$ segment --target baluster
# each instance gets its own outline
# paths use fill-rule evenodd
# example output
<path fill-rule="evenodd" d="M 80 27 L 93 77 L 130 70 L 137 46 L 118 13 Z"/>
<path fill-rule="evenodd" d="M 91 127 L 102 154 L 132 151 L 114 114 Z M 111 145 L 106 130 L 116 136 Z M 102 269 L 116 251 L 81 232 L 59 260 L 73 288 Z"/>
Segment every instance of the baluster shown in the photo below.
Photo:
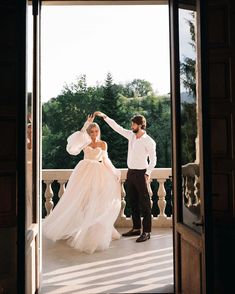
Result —
<path fill-rule="evenodd" d="M 200 186 L 199 177 L 196 175 L 195 174 L 194 187 L 195 188 L 194 191 L 195 201 L 194 206 L 198 206 L 200 203 L 200 193 L 199 195 L 200 191 Z"/>
<path fill-rule="evenodd" d="M 58 197 L 61 198 L 62 194 L 63 195 L 65 191 L 65 185 L 67 181 L 65 180 L 58 180 L 59 185 L 60 183 L 60 188 L 58 193 Z"/>
<path fill-rule="evenodd" d="M 121 207 L 120 214 L 121 218 L 126 218 L 124 211 L 126 206 L 126 202 L 125 199 L 126 193 L 124 185 L 125 181 L 125 179 L 123 180 L 121 180 Z"/>
<path fill-rule="evenodd" d="M 157 180 L 159 184 L 159 186 L 157 194 L 159 198 L 158 203 L 158 205 L 160 212 L 158 216 L 158 217 L 162 217 L 166 218 L 167 217 L 165 213 L 166 204 L 165 195 L 166 197 L 166 192 L 164 184 L 166 180 L 167 179 L 157 179 Z"/>
<path fill-rule="evenodd" d="M 191 198 L 192 190 L 192 181 L 189 180 L 191 179 L 187 176 L 186 175 L 185 186 L 185 196 L 187 200 L 186 206 L 189 207 L 193 206 L 192 205 L 192 196 Z"/>
<path fill-rule="evenodd" d="M 45 185 L 46 183 L 46 188 L 44 196 L 46 201 L 45 202 L 45 206 L 47 213 L 48 216 L 51 212 L 54 206 L 53 197 L 54 195 L 51 184 L 53 183 L 53 180 L 44 180 Z"/>

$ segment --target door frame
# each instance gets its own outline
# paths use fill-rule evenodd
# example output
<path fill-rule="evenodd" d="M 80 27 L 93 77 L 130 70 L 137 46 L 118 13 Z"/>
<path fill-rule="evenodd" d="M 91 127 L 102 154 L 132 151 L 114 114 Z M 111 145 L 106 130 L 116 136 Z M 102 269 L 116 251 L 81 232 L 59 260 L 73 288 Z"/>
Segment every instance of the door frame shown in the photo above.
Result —
<path fill-rule="evenodd" d="M 176 14 L 176 1 L 172 0 L 166 1 L 157 0 L 153 1 L 137 1 L 133 0 L 123 1 L 104 1 L 92 1 L 86 0 L 82 1 L 50 0 L 43 0 L 41 5 L 111 5 L 116 5 L 120 4 L 133 5 L 138 4 L 138 5 L 168 4 L 170 16 L 169 18 L 170 38 L 170 49 L 173 45 L 178 51 L 178 42 L 176 37 L 177 33 L 178 25 L 176 18 L 171 16 Z M 179 64 L 179 57 L 171 50 L 170 54 L 171 66 L 170 72 L 171 82 L 172 104 L 171 109 L 180 109 L 179 97 L 180 91 L 179 84 L 179 77 L 176 73 L 178 70 L 177 64 Z M 180 148 L 178 142 L 180 126 L 178 125 L 174 126 L 172 122 L 172 155 L 175 154 L 172 158 L 173 187 L 174 191 L 180 192 L 181 187 L 176 185 L 176 181 L 174 181 L 174 177 L 179 177 L 181 173 L 179 168 Z M 201 55 L 201 60 L 206 62 L 207 58 L 202 48 L 205 43 L 206 34 L 205 29 L 205 21 L 203 17 L 205 14 L 205 5 L 201 3 L 203 1 L 197 0 L 200 7 L 200 17 L 201 24 L 198 23 L 201 38 L 199 43 Z M 205 229 L 211 233 L 208 240 L 205 241 L 207 251 L 209 252 L 212 244 L 212 234 L 211 230 L 212 226 L 211 217 L 211 202 L 209 197 L 205 198 L 205 210 L 208 214 L 205 220 Z M 204 156 L 203 160 L 204 164 L 200 171 L 207 183 L 204 187 L 204 194 L 211 195 L 210 184 L 211 171 L 210 167 L 209 156 Z M 208 104 L 206 100 L 202 98 L 202 104 L 201 106 L 203 110 L 202 115 L 203 124 L 202 133 L 202 138 L 208 138 L 209 134 L 208 113 Z M 174 212 L 173 215 L 173 236 L 174 256 L 174 287 L 176 290 L 176 280 L 175 278 L 178 271 L 177 258 L 179 255 L 179 248 L 176 248 L 177 245 L 175 241 L 174 230 L 175 222 L 177 222 L 178 218 Z M 206 78 L 207 74 L 206 65 L 203 66 L 203 62 L 202 61 L 201 68 L 201 78 L 202 76 L 201 93 L 202 97 L 207 97 L 207 80 Z M 208 140 L 202 141 L 200 148 L 203 148 L 205 155 L 210 150 L 210 146 Z M 173 112 L 172 110 L 172 118 L 176 119 L 179 118 L 179 111 Z M 212 258 L 212 254 L 207 254 L 208 265 L 211 264 Z M 174 201 L 174 210 L 179 212 L 176 201 Z M 206 288 L 210 289 L 209 284 L 206 284 Z M 174 35 L 170 33 L 174 31 Z M 212 277 L 208 280 L 212 281 Z M 212 269 L 211 271 L 210 270 L 212 276 Z"/>
<path fill-rule="evenodd" d="M 171 112 L 172 140 L 172 185 L 174 201 L 173 202 L 173 247 L 174 269 L 174 293 L 176 293 L 176 289 L 180 288 L 179 287 L 178 282 L 178 274 L 180 271 L 178 261 L 178 256 L 180 256 L 180 252 L 178 247 L 178 243 L 175 239 L 175 224 L 180 216 L 178 204 L 175 198 L 174 194 L 180 195 L 181 191 L 181 187 L 177 185 L 177 182 L 174 177 L 181 178 L 181 166 L 179 169 L 179 164 L 181 156 L 181 151 L 180 147 L 178 143 L 180 134 L 180 124 L 173 124 L 174 121 L 179 121 L 180 117 L 180 87 L 179 66 L 179 54 L 176 53 L 179 52 L 178 31 L 178 16 L 177 9 L 178 9 L 176 1 L 169 1 L 169 15 L 170 37 L 170 65 L 171 87 Z M 171 49 L 174 47 L 174 50 Z"/>
<path fill-rule="evenodd" d="M 42 266 L 41 259 L 41 182 L 41 164 L 40 127 L 41 116 L 40 105 L 40 16 L 41 0 L 30 0 L 26 2 L 26 22 L 27 24 L 25 34 L 28 35 L 28 25 L 27 18 L 29 14 L 32 16 L 32 29 L 33 33 L 32 46 L 32 96 L 31 101 L 32 129 L 32 162 L 31 167 L 26 166 L 30 171 L 26 169 L 26 173 L 32 171 L 31 172 L 30 179 L 27 177 L 26 185 L 29 185 L 28 181 L 32 180 L 32 188 L 31 195 L 32 193 L 31 206 L 27 204 L 29 195 L 28 197 L 27 186 L 26 189 L 25 199 L 24 220 L 24 234 L 25 242 L 24 246 L 25 250 L 22 254 L 24 259 L 24 265 L 25 271 L 22 271 L 22 264 L 20 264 L 22 276 L 21 280 L 22 287 L 18 289 L 20 293 L 24 293 L 34 291 L 33 293 L 37 293 L 40 288 L 41 280 L 41 270 Z M 27 102 L 25 104 L 24 124 L 26 129 L 27 122 L 26 113 Z M 27 142 L 21 148 L 27 150 Z M 26 98 L 28 94 L 28 87 L 26 87 Z M 26 52 L 26 65 L 27 63 L 27 51 Z M 25 49 L 28 50 L 28 42 Z M 27 214 L 28 210 L 32 213 Z M 28 69 L 26 66 L 26 74 Z M 26 85 L 28 82 L 26 77 L 26 79 Z"/>

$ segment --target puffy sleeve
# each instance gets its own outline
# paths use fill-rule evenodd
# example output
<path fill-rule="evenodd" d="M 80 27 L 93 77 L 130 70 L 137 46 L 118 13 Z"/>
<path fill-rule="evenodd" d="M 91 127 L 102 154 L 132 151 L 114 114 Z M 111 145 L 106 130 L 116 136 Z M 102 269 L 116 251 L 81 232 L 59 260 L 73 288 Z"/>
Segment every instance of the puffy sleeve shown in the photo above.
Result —
<path fill-rule="evenodd" d="M 83 127 L 80 131 L 77 131 L 70 135 L 67 139 L 67 144 L 66 149 L 69 154 L 74 155 L 78 155 L 82 150 L 85 147 L 89 144 L 91 143 L 91 139 L 87 132 L 86 131 L 87 127 L 91 124 L 90 123 L 86 121 Z"/>
<path fill-rule="evenodd" d="M 107 150 L 103 150 L 103 155 L 102 153 L 103 161 L 104 165 L 109 169 L 116 178 L 119 182 L 121 178 L 121 171 L 116 168 L 115 167 L 112 163 L 108 156 Z"/>

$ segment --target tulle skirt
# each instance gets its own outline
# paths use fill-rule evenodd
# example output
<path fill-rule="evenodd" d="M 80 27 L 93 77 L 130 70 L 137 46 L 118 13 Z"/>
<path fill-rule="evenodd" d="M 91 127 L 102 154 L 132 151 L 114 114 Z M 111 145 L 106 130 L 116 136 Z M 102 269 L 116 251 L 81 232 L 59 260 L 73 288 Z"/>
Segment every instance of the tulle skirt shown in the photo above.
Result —
<path fill-rule="evenodd" d="M 66 238 L 69 245 L 83 252 L 91 253 L 104 250 L 108 248 L 112 239 L 119 239 L 120 235 L 114 227 L 114 223 L 119 213 L 121 204 L 121 197 L 120 184 L 112 173 L 103 163 L 93 160 L 88 160 L 84 159 L 78 163 L 71 175 L 66 188 L 65 192 L 49 216 L 47 216 L 43 222 L 43 234 L 49 239 L 54 241 Z"/>

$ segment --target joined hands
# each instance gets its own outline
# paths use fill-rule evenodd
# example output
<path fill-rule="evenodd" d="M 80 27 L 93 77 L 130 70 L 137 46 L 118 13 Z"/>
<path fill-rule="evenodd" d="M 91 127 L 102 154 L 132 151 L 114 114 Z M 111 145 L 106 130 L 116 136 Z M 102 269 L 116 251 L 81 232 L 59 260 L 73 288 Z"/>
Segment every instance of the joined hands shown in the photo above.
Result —
<path fill-rule="evenodd" d="M 103 117 L 101 118 L 106 118 L 106 115 L 103 113 L 99 111 L 95 111 L 97 112 L 94 112 L 93 116 L 95 117 L 96 116 Z"/>
<path fill-rule="evenodd" d="M 89 114 L 87 117 L 87 121 L 90 123 L 92 123 L 94 120 L 96 116 L 104 118 L 106 118 L 106 115 L 103 113 L 99 111 L 94 112 L 93 114 Z"/>

